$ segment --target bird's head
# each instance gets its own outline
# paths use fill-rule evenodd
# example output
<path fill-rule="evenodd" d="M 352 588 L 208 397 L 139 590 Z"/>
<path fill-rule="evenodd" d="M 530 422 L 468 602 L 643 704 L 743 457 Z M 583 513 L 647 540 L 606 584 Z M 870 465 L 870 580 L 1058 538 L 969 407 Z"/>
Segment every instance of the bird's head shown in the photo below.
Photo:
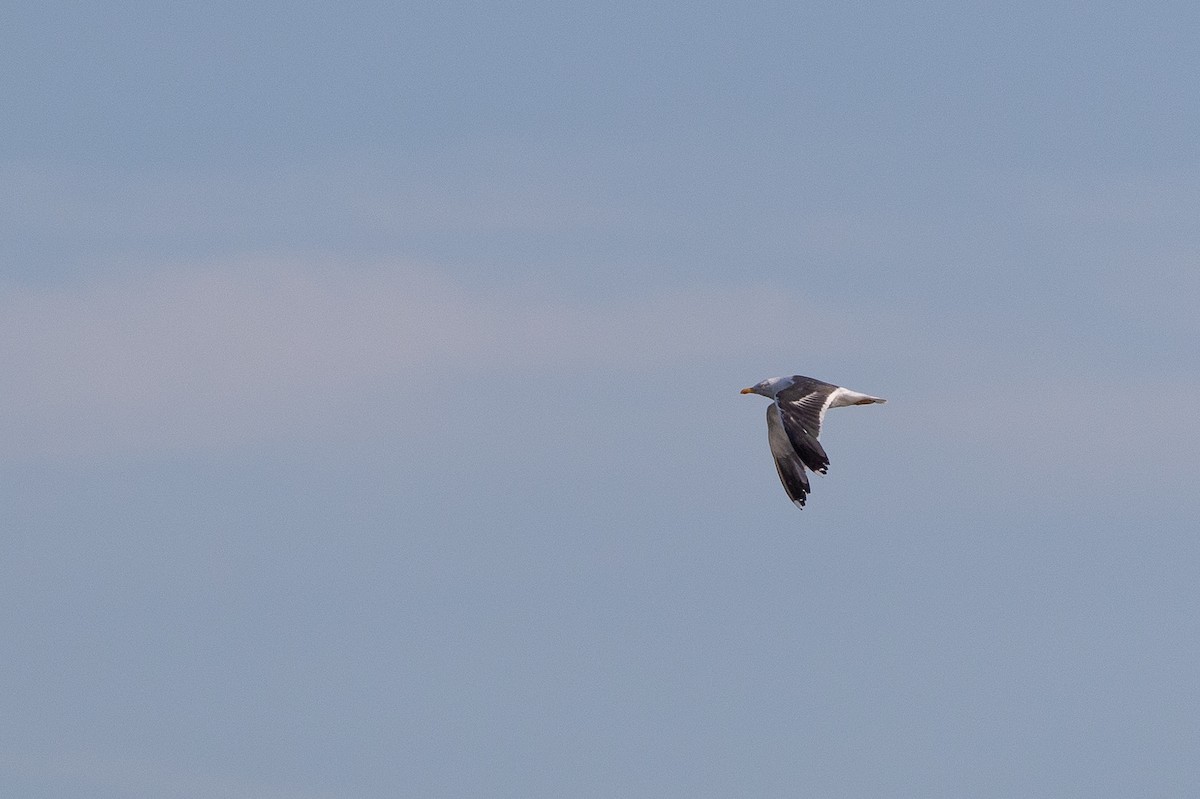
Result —
<path fill-rule="evenodd" d="M 742 389 L 740 394 L 758 394 L 769 398 L 774 399 L 778 393 L 792 385 L 793 381 L 792 377 L 773 377 L 761 381 L 753 386 Z"/>

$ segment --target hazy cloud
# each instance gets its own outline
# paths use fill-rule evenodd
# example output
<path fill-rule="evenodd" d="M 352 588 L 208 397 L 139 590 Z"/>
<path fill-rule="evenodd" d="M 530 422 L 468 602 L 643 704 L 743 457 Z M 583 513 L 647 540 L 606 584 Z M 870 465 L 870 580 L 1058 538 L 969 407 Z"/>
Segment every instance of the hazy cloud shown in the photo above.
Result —
<path fill-rule="evenodd" d="M 12 288 L 0 302 L 0 366 L 9 377 L 0 393 L 6 450 L 42 454 L 185 446 L 211 446 L 299 429 L 370 394 L 386 394 L 396 401 L 432 390 L 432 381 L 465 381 L 474 376 L 580 368 L 641 372 L 715 361 L 774 346 L 792 349 L 794 320 L 804 318 L 806 346 L 841 351 L 850 321 L 796 298 L 761 289 L 658 292 L 634 299 L 586 302 L 553 295 L 534 286 L 489 293 L 475 291 L 409 263 L 349 268 L 310 258 L 244 260 L 86 284 Z"/>

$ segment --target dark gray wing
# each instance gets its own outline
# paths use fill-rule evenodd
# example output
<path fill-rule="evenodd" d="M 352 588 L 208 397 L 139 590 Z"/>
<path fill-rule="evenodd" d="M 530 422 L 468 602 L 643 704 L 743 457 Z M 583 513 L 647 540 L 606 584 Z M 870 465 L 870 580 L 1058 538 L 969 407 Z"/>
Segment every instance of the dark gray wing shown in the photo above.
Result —
<path fill-rule="evenodd" d="M 829 464 L 828 457 L 817 439 L 819 435 L 824 414 L 832 394 L 838 387 L 827 383 L 796 375 L 794 385 L 776 394 L 776 402 L 779 407 L 782 425 L 794 449 L 806 466 L 814 472 L 826 473 Z"/>
<path fill-rule="evenodd" d="M 768 405 L 766 413 L 769 444 L 780 479 L 790 499 L 800 508 L 804 507 L 806 497 L 810 490 L 810 484 L 806 473 L 804 464 L 793 447 L 782 421 L 779 406 L 773 402 Z"/>

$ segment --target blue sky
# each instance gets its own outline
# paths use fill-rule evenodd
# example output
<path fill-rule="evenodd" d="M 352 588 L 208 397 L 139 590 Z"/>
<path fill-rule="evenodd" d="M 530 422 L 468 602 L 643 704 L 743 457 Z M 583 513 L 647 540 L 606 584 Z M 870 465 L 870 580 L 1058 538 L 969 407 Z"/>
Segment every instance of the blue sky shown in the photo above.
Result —
<path fill-rule="evenodd" d="M 32 3 L 7 15 L 0 59 L 0 443 L 2 466 L 0 788 L 22 797 L 269 797 L 1182 796 L 1200 791 L 1200 665 L 1196 343 L 1200 294 L 1200 105 L 1189 50 L 1200 15 L 1187 3 L 910 4 L 214 3 L 196 6 L 131 3 Z M 796 371 L 889 398 L 888 405 L 835 411 L 821 435 L 833 463 L 801 513 L 787 501 L 768 457 L 762 399 L 736 393 L 759 378 Z"/>

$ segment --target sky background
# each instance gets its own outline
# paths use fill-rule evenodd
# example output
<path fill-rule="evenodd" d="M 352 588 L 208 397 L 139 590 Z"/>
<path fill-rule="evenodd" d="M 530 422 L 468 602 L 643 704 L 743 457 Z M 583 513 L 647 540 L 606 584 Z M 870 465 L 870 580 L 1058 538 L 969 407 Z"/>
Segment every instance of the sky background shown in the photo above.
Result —
<path fill-rule="evenodd" d="M 31 799 L 307 799 L 419 797 L 1174 797 L 1200 794 L 1200 420 L 1200 134 L 1194 3 L 227 2 L 49 2 L 8 9 L 0 45 L 0 793 Z M 763 399 L 737 393 L 765 376 L 802 373 L 890 399 L 887 405 L 832 412 L 822 434 L 833 465 L 800 512 L 783 495 L 767 448 Z"/>

